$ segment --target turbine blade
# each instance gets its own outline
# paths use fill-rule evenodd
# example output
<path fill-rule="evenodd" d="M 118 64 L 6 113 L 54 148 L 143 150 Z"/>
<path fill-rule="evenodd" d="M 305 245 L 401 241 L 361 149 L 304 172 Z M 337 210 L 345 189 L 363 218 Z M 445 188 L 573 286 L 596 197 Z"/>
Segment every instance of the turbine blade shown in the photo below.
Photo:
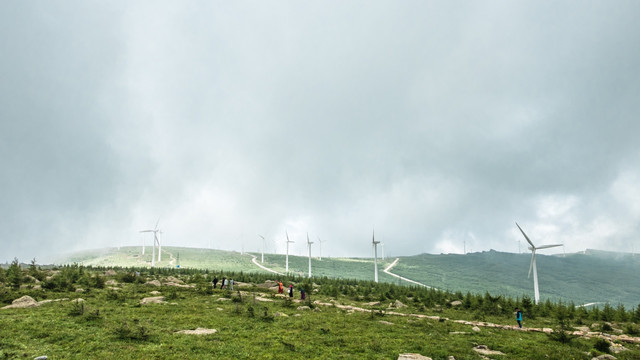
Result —
<path fill-rule="evenodd" d="M 528 237 L 517 223 L 516 221 L 516 224 L 519 229 L 529 244 L 534 248 L 535 248 L 535 246 L 532 242 Z"/>
<path fill-rule="evenodd" d="M 528 276 L 528 278 L 530 278 L 534 262 L 535 262 L 535 250 L 533 250 L 532 253 L 532 259 L 530 265 Z"/>
<path fill-rule="evenodd" d="M 537 249 L 542 249 L 556 247 L 563 246 L 563 244 L 554 244 L 550 245 L 543 245 L 536 248 Z"/>
<path fill-rule="evenodd" d="M 156 231 L 158 229 L 158 225 L 159 223 L 160 217 L 159 217 L 156 223 L 155 227 Z"/>

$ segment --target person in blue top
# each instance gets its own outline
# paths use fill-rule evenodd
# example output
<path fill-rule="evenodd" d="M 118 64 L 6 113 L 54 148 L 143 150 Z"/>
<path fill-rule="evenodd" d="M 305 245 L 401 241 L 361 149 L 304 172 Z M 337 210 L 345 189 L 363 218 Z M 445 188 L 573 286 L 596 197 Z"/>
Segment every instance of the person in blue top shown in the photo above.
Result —
<path fill-rule="evenodd" d="M 522 329 L 522 312 L 519 308 L 515 308 L 516 314 L 516 319 L 518 323 L 520 329 L 521 327 Z"/>

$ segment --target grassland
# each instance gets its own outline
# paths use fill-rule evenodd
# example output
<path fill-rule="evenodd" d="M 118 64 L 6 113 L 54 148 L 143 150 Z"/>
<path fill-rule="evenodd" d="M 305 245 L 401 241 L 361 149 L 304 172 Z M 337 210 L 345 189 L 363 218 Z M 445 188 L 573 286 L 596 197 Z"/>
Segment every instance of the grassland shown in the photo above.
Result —
<path fill-rule="evenodd" d="M 455 323 L 455 319 L 488 321 L 498 324 L 514 324 L 511 308 L 516 305 L 526 309 L 525 327 L 558 327 L 558 313 L 565 312 L 568 327 L 595 323 L 597 327 L 605 327 L 605 322 L 589 318 L 594 314 L 560 306 L 547 308 L 500 297 L 461 297 L 452 293 L 373 282 L 319 278 L 284 277 L 285 284 L 295 283 L 296 300 L 277 295 L 268 281 L 270 274 L 224 273 L 237 280 L 235 292 L 211 288 L 210 279 L 218 272 L 180 269 L 119 269 L 115 272 L 74 265 L 46 271 L 34 267 L 18 270 L 17 263 L 0 273 L 0 300 L 4 305 L 25 294 L 37 300 L 67 299 L 29 308 L 0 309 L 0 359 L 29 358 L 46 355 L 51 359 L 83 359 L 106 358 L 131 359 L 289 359 L 293 357 L 316 359 L 397 359 L 400 353 L 417 353 L 437 359 L 482 359 L 473 347 L 483 345 L 505 354 L 491 357 L 510 359 L 589 359 L 603 350 L 596 339 L 577 337 L 561 341 L 543 333 L 484 327 L 475 332 L 470 324 Z M 611 329 L 636 333 L 640 315 L 629 312 L 627 322 L 610 322 Z M 616 355 L 618 359 L 640 359 L 640 346 L 624 343 L 627 350 Z M 216 334 L 188 335 L 177 332 L 197 328 L 217 329 Z M 140 300 L 153 296 L 164 296 L 163 303 L 142 305 Z M 307 288 L 310 295 L 305 301 L 298 300 L 299 288 Z M 388 308 L 398 300 L 407 306 L 394 309 Z M 369 311 L 354 311 L 341 305 L 358 307 Z M 149 285 L 150 280 L 159 280 L 162 286 Z M 179 287 L 170 285 L 170 281 L 187 284 Z M 461 300 L 462 305 L 452 306 L 451 300 Z M 391 311 L 413 316 L 393 315 Z M 85 302 L 73 302 L 81 297 Z"/>

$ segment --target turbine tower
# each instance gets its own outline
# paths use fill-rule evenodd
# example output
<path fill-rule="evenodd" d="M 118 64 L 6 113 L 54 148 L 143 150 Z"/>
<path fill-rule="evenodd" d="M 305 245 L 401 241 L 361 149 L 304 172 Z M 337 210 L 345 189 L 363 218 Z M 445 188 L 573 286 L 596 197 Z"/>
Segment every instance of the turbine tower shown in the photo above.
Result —
<path fill-rule="evenodd" d="M 378 280 L 378 276 L 377 259 L 377 244 L 381 243 L 379 242 L 381 241 L 375 241 L 375 233 L 373 230 L 372 244 L 374 252 L 374 280 L 377 284 Z"/>
<path fill-rule="evenodd" d="M 531 246 L 527 248 L 532 251 L 532 258 L 529 271 L 528 278 L 531 276 L 531 272 L 533 271 L 534 288 L 534 299 L 536 304 L 540 303 L 539 302 L 539 290 L 537 273 L 536 260 L 536 250 L 538 250 L 555 247 L 564 246 L 561 244 L 543 245 L 536 247 L 524 232 L 520 226 L 516 223 L 517 226 L 525 238 L 530 245 Z"/>
<path fill-rule="evenodd" d="M 288 261 L 289 249 L 289 245 L 290 243 L 294 243 L 294 241 L 290 241 L 288 236 L 288 232 L 286 231 L 285 230 L 286 234 L 286 239 L 287 237 L 286 246 L 286 267 L 285 272 L 288 273 Z"/>
<path fill-rule="evenodd" d="M 152 265 L 150 266 L 154 267 L 155 265 L 155 247 L 157 242 L 159 249 L 159 251 L 161 251 L 161 247 L 160 242 L 157 234 L 162 232 L 158 229 L 159 219 L 158 220 L 153 230 L 143 230 L 139 232 L 142 233 L 152 232 L 154 235 L 153 247 L 152 254 Z M 158 261 L 162 261 L 159 259 L 161 259 L 160 252 L 158 255 Z M 143 255 L 144 253 L 144 244 L 143 246 Z"/>
<path fill-rule="evenodd" d="M 311 267 L 311 244 L 313 244 L 313 242 L 310 242 L 309 237 L 307 232 L 307 242 L 308 248 L 309 266 L 308 276 L 310 279 L 312 274 Z"/>
<path fill-rule="evenodd" d="M 262 253 L 261 259 L 261 263 L 264 263 L 264 253 L 265 243 L 265 239 L 262 235 L 258 234 L 259 237 L 262 238 L 263 242 L 262 240 L 262 250 L 261 255 Z"/>
<path fill-rule="evenodd" d="M 325 242 L 326 242 L 326 240 L 322 240 L 318 237 L 319 244 L 320 248 L 320 253 L 319 260 L 322 260 L 322 243 Z"/>

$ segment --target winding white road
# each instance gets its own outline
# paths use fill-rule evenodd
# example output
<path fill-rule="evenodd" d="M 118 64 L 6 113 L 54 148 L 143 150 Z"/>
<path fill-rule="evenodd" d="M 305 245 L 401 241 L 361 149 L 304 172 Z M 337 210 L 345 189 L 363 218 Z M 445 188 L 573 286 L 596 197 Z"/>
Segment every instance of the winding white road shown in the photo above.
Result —
<path fill-rule="evenodd" d="M 272 269 L 266 267 L 257 262 L 257 256 L 251 255 L 249 256 L 252 256 L 252 262 L 257 266 L 266 271 L 274 273 L 279 275 L 284 276 L 284 274 L 276 271 Z"/>
<path fill-rule="evenodd" d="M 432 288 L 436 290 L 438 289 L 432 287 L 413 280 L 406 278 L 390 272 L 390 269 L 396 265 L 400 258 L 396 258 L 393 263 L 392 263 L 383 270 L 383 272 L 387 274 L 405 281 L 421 286 L 428 288 Z"/>

